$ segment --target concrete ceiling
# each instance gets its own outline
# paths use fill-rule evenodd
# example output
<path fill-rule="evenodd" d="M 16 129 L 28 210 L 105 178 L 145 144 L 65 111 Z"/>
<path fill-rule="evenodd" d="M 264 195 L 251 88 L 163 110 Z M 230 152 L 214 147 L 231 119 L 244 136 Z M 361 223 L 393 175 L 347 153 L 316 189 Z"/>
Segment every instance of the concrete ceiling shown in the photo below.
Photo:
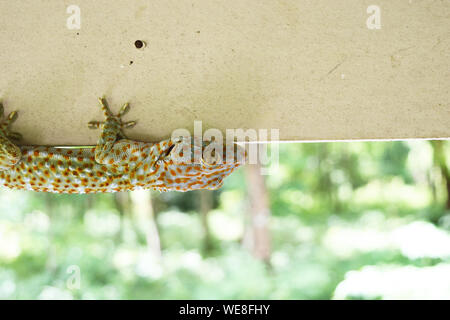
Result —
<path fill-rule="evenodd" d="M 370 3 L 366 1 L 306 0 L 192 0 L 138 1 L 79 0 L 71 2 L 80 8 L 80 29 L 67 28 L 75 12 L 66 1 L 23 0 L 19 1 L 0 0 L 0 67 L 0 95 L 8 112 L 18 108 L 20 115 L 14 129 L 23 133 L 25 144 L 94 145 L 100 132 L 87 129 L 87 121 L 103 119 L 96 98 L 105 94 L 114 110 L 128 100 L 132 108 L 125 120 L 138 120 L 138 126 L 126 132 L 131 139 L 156 141 L 169 137 L 175 128 L 193 129 L 194 120 L 201 120 L 204 128 L 279 129 L 280 140 L 336 140 L 359 139 L 450 138 L 450 1 L 404 1 L 376 0 L 380 9 L 381 29 L 368 29 L 366 21 L 371 14 L 366 11 Z M 135 40 L 144 40 L 146 47 L 139 49 L 135 46 Z"/>

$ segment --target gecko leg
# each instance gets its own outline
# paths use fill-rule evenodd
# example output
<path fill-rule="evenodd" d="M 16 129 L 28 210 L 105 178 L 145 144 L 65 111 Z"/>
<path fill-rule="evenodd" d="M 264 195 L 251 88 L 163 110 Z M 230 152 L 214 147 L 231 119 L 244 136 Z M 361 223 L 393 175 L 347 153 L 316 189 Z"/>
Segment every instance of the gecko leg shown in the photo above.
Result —
<path fill-rule="evenodd" d="M 122 122 L 122 116 L 128 112 L 130 108 L 128 103 L 124 104 L 117 115 L 114 115 L 109 108 L 105 98 L 99 98 L 100 105 L 103 111 L 106 120 L 102 122 L 98 121 L 92 121 L 87 125 L 92 129 L 101 128 L 102 132 L 95 149 L 95 160 L 100 164 L 121 166 L 123 165 L 127 165 L 134 150 L 131 147 L 132 141 L 127 139 L 123 131 L 123 129 L 135 127 L 137 121 Z M 134 149 L 136 148 L 134 143 Z"/>
<path fill-rule="evenodd" d="M 6 117 L 4 117 L 4 110 L 3 105 L 0 101 L 0 171 L 8 170 L 14 167 L 20 160 L 22 155 L 20 148 L 12 141 L 17 141 L 21 139 L 21 135 L 18 133 L 10 131 L 11 124 L 17 119 L 18 115 L 16 111 L 12 112 Z"/>

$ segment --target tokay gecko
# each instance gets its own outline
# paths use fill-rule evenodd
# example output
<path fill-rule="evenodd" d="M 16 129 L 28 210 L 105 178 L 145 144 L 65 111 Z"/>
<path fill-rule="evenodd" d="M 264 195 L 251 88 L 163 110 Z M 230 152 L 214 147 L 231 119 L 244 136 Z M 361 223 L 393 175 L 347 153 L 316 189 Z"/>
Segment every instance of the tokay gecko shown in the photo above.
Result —
<path fill-rule="evenodd" d="M 122 122 L 122 116 L 129 111 L 129 104 L 125 104 L 116 116 L 111 112 L 104 98 L 99 98 L 100 104 L 106 119 L 102 122 L 96 121 L 89 122 L 89 128 L 103 130 L 96 146 L 89 148 L 64 148 L 40 146 L 20 146 L 15 143 L 21 139 L 21 135 L 10 130 L 11 125 L 17 118 L 17 112 L 12 112 L 5 118 L 3 106 L 0 102 L 0 185 L 13 189 L 30 190 L 57 193 L 83 193 L 114 192 L 153 188 L 160 191 L 186 191 L 200 189 L 218 189 L 223 183 L 223 179 L 245 162 L 245 150 L 234 144 L 231 157 L 226 157 L 226 148 L 221 145 L 216 157 L 211 151 L 213 161 L 207 161 L 203 152 L 209 146 L 204 142 L 199 145 L 193 143 L 193 139 L 185 137 L 174 138 L 155 143 L 140 142 L 127 139 L 122 130 L 133 127 L 136 121 Z M 193 154 L 200 154 L 199 161 L 193 161 Z M 183 152 L 190 156 L 183 156 Z"/>

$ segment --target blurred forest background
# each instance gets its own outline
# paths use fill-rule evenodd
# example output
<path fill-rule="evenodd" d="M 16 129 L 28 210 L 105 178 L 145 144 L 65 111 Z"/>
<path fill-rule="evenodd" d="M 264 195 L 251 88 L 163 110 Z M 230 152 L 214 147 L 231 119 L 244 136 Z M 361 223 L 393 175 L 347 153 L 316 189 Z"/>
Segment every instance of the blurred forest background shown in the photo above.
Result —
<path fill-rule="evenodd" d="M 245 166 L 227 179 L 223 188 L 216 191 L 198 191 L 185 193 L 144 191 L 114 194 L 84 195 L 58 195 L 0 190 L 0 299 L 395 299 L 399 298 L 450 299 L 450 144 L 446 141 L 401 141 L 395 142 L 357 142 L 294 144 L 279 144 L 279 165 L 272 165 L 270 175 L 260 176 L 258 166 Z"/>

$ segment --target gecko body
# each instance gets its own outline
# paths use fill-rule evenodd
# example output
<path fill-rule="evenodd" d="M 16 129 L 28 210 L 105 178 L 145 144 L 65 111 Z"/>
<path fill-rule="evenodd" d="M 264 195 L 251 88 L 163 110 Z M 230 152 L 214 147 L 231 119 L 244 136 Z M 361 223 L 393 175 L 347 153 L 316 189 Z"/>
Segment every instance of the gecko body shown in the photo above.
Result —
<path fill-rule="evenodd" d="M 101 136 L 96 146 L 91 148 L 62 148 L 39 146 L 20 146 L 15 143 L 22 137 L 9 129 L 18 116 L 14 111 L 7 117 L 3 118 L 3 107 L 0 103 L 0 169 L 0 186 L 15 189 L 57 193 L 83 193 L 116 192 L 150 188 L 161 191 L 186 191 L 200 189 L 218 189 L 223 183 L 223 179 L 243 163 L 245 152 L 239 147 L 233 161 L 226 161 L 225 155 L 222 161 L 210 164 L 204 161 L 196 162 L 179 156 L 179 151 L 188 150 L 201 153 L 207 145 L 195 146 L 192 140 L 180 138 L 164 140 L 158 143 L 139 142 L 127 139 L 122 131 L 135 125 L 134 121 L 123 123 L 121 118 L 129 109 L 128 103 L 124 105 L 118 115 L 113 115 L 107 105 L 106 100 L 102 98 L 100 103 L 106 119 L 104 122 L 90 121 L 89 128 L 102 128 Z"/>

